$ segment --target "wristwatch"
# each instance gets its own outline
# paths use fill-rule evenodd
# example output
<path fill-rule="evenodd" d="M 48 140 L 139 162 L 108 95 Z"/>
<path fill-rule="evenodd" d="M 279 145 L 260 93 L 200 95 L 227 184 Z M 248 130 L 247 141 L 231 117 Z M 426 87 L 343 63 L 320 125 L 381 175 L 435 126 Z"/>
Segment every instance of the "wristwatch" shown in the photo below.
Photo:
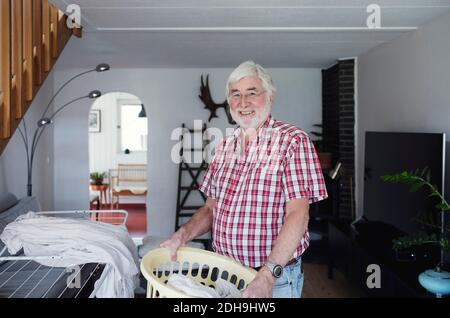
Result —
<path fill-rule="evenodd" d="M 264 265 L 265 267 L 269 269 L 273 276 L 273 277 L 277 278 L 281 277 L 283 272 L 283 268 L 281 265 L 273 263 L 269 261 L 265 261 L 267 262 Z"/>

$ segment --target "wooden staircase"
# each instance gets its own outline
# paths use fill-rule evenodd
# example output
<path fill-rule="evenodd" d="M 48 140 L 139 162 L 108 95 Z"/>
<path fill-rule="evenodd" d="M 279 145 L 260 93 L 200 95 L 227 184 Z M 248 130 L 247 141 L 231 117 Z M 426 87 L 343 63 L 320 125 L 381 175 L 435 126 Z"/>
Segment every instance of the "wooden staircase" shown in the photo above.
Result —
<path fill-rule="evenodd" d="M 0 42 L 1 46 L 0 55 L 0 156 L 3 151 L 44 81 L 72 35 L 81 36 L 82 27 L 70 29 L 66 26 L 67 16 L 47 0 L 0 0 Z"/>

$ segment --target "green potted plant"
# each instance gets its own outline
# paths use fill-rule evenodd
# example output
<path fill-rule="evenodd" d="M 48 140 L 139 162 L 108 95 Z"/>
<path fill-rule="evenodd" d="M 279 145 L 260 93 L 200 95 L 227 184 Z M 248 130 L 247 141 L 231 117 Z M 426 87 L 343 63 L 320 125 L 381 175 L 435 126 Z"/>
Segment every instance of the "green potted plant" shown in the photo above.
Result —
<path fill-rule="evenodd" d="M 332 154 L 329 152 L 324 151 L 323 142 L 323 136 L 322 132 L 315 131 L 311 131 L 310 134 L 316 137 L 310 141 L 314 142 L 313 143 L 317 153 L 319 161 L 323 170 L 327 170 L 331 169 Z M 321 128 L 320 129 L 320 131 L 323 127 L 322 124 L 314 124 L 313 127 Z"/>
<path fill-rule="evenodd" d="M 100 185 L 104 184 L 103 183 L 104 177 L 105 179 L 107 175 L 106 172 L 94 172 L 90 173 L 91 184 Z"/>
<path fill-rule="evenodd" d="M 450 205 L 439 191 L 437 186 L 431 183 L 431 176 L 429 168 L 425 167 L 422 171 L 418 170 L 414 172 L 404 171 L 400 173 L 391 175 L 385 175 L 381 177 L 384 182 L 405 184 L 410 186 L 410 192 L 416 192 L 422 188 L 426 188 L 430 191 L 429 198 L 433 197 L 437 198 L 438 203 L 435 204 L 434 209 L 427 214 L 416 220 L 434 231 L 428 233 L 423 231 L 411 235 L 398 238 L 393 240 L 393 250 L 399 250 L 415 246 L 428 244 L 439 245 L 441 252 L 441 256 L 440 261 L 436 268 L 425 271 L 419 275 L 419 281 L 424 288 L 440 297 L 440 296 L 450 294 L 450 273 L 443 270 L 444 251 L 450 251 L 449 234 L 450 228 L 445 226 L 445 221 L 444 214 L 450 212 Z M 437 223 L 436 219 L 441 219 Z"/>

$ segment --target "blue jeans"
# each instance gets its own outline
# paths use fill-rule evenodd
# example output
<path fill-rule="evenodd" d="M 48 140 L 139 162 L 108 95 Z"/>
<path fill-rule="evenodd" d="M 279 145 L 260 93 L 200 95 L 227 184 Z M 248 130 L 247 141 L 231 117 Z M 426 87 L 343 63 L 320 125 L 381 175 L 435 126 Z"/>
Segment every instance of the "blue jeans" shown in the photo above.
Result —
<path fill-rule="evenodd" d="M 297 262 L 285 267 L 283 270 L 282 276 L 276 281 L 272 291 L 273 298 L 301 298 L 304 280 L 304 274 L 302 270 L 301 261 L 300 257 Z"/>

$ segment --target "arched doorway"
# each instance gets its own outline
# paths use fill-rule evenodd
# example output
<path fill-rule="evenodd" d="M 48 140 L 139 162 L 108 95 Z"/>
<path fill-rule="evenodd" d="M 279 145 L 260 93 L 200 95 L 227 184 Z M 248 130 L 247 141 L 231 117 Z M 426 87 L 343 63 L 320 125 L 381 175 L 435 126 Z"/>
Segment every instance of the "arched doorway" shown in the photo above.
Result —
<path fill-rule="evenodd" d="M 145 236 L 147 229 L 146 207 L 148 198 L 147 165 L 147 152 L 148 120 L 144 104 L 139 97 L 125 92 L 114 92 L 106 94 L 95 101 L 92 106 L 89 115 L 89 141 L 90 205 L 91 209 L 122 209 L 128 211 L 128 218 L 127 227 L 131 235 L 137 238 Z"/>

